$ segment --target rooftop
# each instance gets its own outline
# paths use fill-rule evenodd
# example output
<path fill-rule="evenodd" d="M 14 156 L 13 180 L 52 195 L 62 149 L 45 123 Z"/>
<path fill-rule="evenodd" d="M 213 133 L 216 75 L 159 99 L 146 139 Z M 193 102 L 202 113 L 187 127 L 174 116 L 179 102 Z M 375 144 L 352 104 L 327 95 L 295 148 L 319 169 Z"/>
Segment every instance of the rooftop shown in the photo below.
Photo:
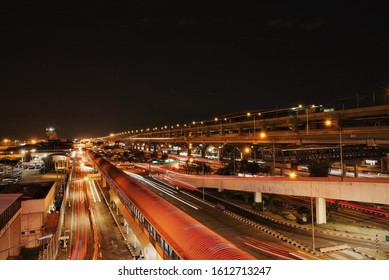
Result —
<path fill-rule="evenodd" d="M 4 194 L 0 192 L 0 215 L 4 211 L 15 201 L 20 197 L 20 193 L 10 193 Z"/>
<path fill-rule="evenodd" d="M 21 193 L 22 195 L 22 200 L 35 199 L 41 199 L 45 198 L 50 190 L 54 183 L 54 181 L 48 181 L 44 182 L 32 182 L 28 183 L 16 184 L 4 185 L 0 186 L 0 198 L 4 194 L 12 194 Z"/>

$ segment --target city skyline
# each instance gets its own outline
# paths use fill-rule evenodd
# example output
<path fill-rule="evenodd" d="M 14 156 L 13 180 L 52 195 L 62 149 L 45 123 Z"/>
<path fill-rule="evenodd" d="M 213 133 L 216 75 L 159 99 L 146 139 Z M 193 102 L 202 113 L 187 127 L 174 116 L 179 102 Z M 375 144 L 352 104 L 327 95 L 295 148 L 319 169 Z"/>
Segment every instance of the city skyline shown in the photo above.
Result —
<path fill-rule="evenodd" d="M 254 3 L 214 4 L 148 1 L 136 2 L 126 3 L 62 5 L 51 3 L 45 5 L 36 3 L 25 6 L 9 3 L 1 11 L 1 30 L 5 40 L 1 48 L 2 70 L 1 80 L 2 99 L 0 137 L 16 139 L 43 138 L 46 127 L 55 127 L 60 138 L 96 137 L 133 129 L 190 122 L 236 112 L 293 106 L 299 104 L 348 105 L 381 104 L 385 103 L 389 79 L 386 31 L 389 26 L 385 13 L 387 4 L 355 3 L 329 3 L 322 1 L 314 3 Z"/>

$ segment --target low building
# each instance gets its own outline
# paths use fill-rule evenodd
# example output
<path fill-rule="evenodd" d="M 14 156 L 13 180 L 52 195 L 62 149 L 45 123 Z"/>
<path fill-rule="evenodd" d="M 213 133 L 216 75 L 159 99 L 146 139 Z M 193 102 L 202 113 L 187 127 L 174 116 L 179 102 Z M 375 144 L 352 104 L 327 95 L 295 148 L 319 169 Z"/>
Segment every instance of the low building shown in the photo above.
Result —
<path fill-rule="evenodd" d="M 46 225 L 49 214 L 55 212 L 55 181 L 50 181 L 48 182 L 33 182 L 29 183 L 0 186 L 0 195 L 9 194 L 21 193 L 21 224 L 19 236 L 21 236 L 21 243 L 27 248 L 33 248 L 41 245 L 39 238 L 47 234 Z"/>
<path fill-rule="evenodd" d="M 0 194 L 0 260 L 4 260 L 12 258 L 19 256 L 20 252 L 21 242 L 21 212 L 22 214 L 21 205 L 21 198 L 22 194 Z"/>

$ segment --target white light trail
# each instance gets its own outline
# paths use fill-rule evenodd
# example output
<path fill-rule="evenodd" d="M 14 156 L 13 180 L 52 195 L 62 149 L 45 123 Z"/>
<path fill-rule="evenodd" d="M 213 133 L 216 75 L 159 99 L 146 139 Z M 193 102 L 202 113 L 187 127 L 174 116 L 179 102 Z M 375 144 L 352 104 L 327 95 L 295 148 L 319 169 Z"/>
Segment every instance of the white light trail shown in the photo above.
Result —
<path fill-rule="evenodd" d="M 174 194 L 175 193 L 170 190 L 166 190 L 166 189 L 161 187 L 161 185 L 146 179 L 141 176 L 140 175 L 128 172 L 128 173 L 126 172 L 128 175 L 140 181 L 142 181 L 155 188 L 169 196 L 191 207 L 196 210 L 200 209 L 196 206 L 174 195 Z"/>

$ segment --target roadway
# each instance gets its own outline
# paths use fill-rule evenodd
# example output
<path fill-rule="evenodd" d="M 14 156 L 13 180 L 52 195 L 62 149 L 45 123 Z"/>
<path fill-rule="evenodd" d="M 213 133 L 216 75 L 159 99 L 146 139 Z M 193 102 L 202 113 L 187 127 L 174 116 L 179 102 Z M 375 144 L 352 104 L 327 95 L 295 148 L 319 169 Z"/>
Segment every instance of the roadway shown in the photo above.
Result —
<path fill-rule="evenodd" d="M 86 184 L 84 177 L 84 172 L 80 169 L 76 167 L 73 173 L 73 180 L 70 185 L 70 193 L 71 217 L 71 225 L 70 230 L 71 234 L 69 246 L 71 251 L 70 255 L 70 259 L 75 260 L 92 259 L 93 253 L 92 249 L 93 247 L 93 242 L 91 230 L 91 222 L 88 209 L 89 205 L 87 195 L 85 190 Z"/>
<path fill-rule="evenodd" d="M 133 259 L 122 233 L 118 228 L 119 224 L 108 206 L 107 195 L 100 187 L 99 182 L 85 179 L 91 169 L 82 165 L 78 161 L 74 163 L 72 180 L 69 186 L 69 198 L 66 202 L 65 219 L 63 230 L 69 233 L 70 237 L 68 246 L 60 250 L 57 259 L 62 260 L 91 260 L 95 259 L 110 260 Z"/>

